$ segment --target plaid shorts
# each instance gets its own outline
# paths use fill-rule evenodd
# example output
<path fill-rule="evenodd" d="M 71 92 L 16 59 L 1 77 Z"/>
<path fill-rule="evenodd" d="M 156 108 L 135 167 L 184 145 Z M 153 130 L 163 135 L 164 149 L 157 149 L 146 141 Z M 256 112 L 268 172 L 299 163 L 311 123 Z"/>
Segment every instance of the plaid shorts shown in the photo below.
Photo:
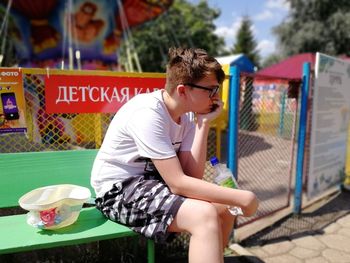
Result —
<path fill-rule="evenodd" d="M 104 196 L 96 199 L 96 206 L 105 216 L 111 220 L 127 226 L 136 232 L 154 240 L 156 242 L 163 243 L 169 239 L 170 233 L 166 231 L 176 215 L 178 210 L 185 199 L 184 197 L 171 193 L 164 181 L 155 179 L 148 176 L 140 176 L 136 177 L 132 177 L 114 184 L 111 190 L 107 192 Z"/>

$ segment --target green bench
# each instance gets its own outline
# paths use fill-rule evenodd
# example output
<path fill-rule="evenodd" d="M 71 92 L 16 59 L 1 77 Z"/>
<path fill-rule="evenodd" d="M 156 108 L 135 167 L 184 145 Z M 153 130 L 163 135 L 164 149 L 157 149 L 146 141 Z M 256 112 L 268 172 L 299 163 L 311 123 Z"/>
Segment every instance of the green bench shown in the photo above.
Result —
<path fill-rule="evenodd" d="M 1 177 L 0 198 L 0 209 L 5 208 L 18 207 L 18 199 L 24 194 L 36 188 L 49 185 L 62 184 L 73 184 L 88 187 L 93 196 L 94 192 L 90 185 L 90 175 L 91 169 L 97 150 L 71 150 L 69 151 L 35 152 L 13 153 L 0 154 L 0 173 Z M 0 216 L 0 254 L 6 254 L 29 251 L 40 249 L 82 244 L 96 241 L 126 237 L 139 235 L 129 228 L 106 219 L 96 208 L 91 206 L 82 209 L 78 219 L 74 224 L 58 230 L 41 230 L 26 224 L 26 214 L 4 216 Z M 147 240 L 148 263 L 153 263 L 155 259 L 154 244 L 152 240 Z"/>

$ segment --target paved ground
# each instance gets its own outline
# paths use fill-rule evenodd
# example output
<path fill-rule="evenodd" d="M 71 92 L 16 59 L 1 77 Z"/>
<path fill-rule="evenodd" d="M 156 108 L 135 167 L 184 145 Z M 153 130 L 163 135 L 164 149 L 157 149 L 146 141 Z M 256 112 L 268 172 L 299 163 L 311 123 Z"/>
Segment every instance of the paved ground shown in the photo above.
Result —
<path fill-rule="evenodd" d="M 239 225 L 250 222 L 256 219 L 272 213 L 280 209 L 288 206 L 290 188 L 291 176 L 292 172 L 290 168 L 292 156 L 292 142 L 276 136 L 254 132 L 240 132 L 239 147 L 238 178 L 238 182 L 241 188 L 253 191 L 257 196 L 259 200 L 259 208 L 257 213 L 253 217 L 245 218 L 243 217 L 238 220 Z"/>
<path fill-rule="evenodd" d="M 278 222 L 272 226 L 248 238 L 237 245 L 233 245 L 236 254 L 226 259 L 225 262 L 238 262 L 236 263 L 250 262 L 261 263 L 259 262 L 274 263 L 325 263 L 329 262 L 340 263 L 350 262 L 350 192 L 345 191 L 324 206 L 312 212 L 304 213 L 300 216 L 290 216 Z"/>

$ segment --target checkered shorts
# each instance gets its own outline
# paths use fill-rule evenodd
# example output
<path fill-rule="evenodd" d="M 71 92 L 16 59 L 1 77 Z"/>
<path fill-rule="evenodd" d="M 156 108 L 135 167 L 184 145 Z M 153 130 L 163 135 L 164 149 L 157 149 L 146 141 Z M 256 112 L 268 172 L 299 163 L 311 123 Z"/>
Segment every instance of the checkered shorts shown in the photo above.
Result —
<path fill-rule="evenodd" d="M 114 184 L 112 189 L 106 193 L 103 197 L 96 199 L 96 206 L 105 216 L 111 220 L 127 226 L 139 233 L 160 243 L 166 242 L 170 234 L 166 230 L 173 220 L 179 208 L 186 198 L 173 194 L 162 180 L 152 179 L 142 176 L 131 177 L 123 181 L 118 182 Z"/>

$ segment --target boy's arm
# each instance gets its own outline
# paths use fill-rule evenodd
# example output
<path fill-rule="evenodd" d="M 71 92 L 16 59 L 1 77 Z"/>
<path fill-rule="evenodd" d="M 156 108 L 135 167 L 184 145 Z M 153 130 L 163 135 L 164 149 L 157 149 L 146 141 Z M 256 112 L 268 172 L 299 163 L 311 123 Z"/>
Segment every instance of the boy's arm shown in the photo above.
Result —
<path fill-rule="evenodd" d="M 185 174 L 197 178 L 202 179 L 204 172 L 206 159 L 207 147 L 207 140 L 209 129 L 209 124 L 198 125 L 197 122 L 196 126 L 194 139 L 191 151 L 180 151 L 178 155 L 179 160 L 182 168 Z"/>
<path fill-rule="evenodd" d="M 243 190 L 233 189 L 225 187 L 221 187 L 211 183 L 206 182 L 202 180 L 188 176 L 183 172 L 179 160 L 176 156 L 166 159 L 151 159 L 172 193 L 195 199 L 198 199 L 211 202 L 226 204 L 232 206 L 237 206 L 241 207 L 245 216 L 250 216 L 254 214 L 257 208 L 258 204 L 256 197 L 252 192 Z"/>
<path fill-rule="evenodd" d="M 223 102 L 219 99 L 215 102 L 217 106 L 215 111 L 205 114 L 196 114 L 197 121 L 196 124 L 194 140 L 192 146 L 191 151 L 179 152 L 179 155 L 178 155 L 181 166 L 185 174 L 197 178 L 202 179 L 204 172 L 206 160 L 207 148 L 207 140 L 210 127 L 210 122 L 214 119 L 221 113 L 223 106 Z"/>

